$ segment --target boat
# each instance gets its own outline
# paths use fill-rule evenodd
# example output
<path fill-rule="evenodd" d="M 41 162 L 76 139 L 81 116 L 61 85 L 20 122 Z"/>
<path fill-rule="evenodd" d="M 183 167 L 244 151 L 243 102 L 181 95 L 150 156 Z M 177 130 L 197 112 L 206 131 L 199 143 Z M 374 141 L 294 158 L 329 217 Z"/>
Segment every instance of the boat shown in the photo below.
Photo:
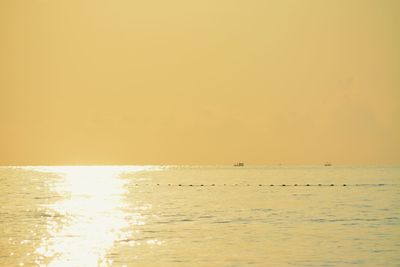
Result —
<path fill-rule="evenodd" d="M 325 166 L 332 166 L 332 164 L 328 162 L 323 165 Z"/>
<path fill-rule="evenodd" d="M 233 166 L 236 167 L 243 167 L 244 165 L 244 163 L 242 162 L 236 162 L 236 164 L 235 162 Z"/>

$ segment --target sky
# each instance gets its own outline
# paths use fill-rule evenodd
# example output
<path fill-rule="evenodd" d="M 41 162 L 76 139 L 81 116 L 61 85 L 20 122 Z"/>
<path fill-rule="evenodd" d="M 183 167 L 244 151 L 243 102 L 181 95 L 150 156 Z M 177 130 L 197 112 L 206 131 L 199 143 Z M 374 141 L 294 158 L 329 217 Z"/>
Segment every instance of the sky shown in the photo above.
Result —
<path fill-rule="evenodd" d="M 176 0 L 151 0 L 145 1 L 123 0 L 0 0 L 0 165 L 171 164 L 231 164 L 239 160 L 249 164 L 321 164 L 328 161 L 334 164 L 400 164 L 400 0 L 204 0 L 198 1 Z"/>

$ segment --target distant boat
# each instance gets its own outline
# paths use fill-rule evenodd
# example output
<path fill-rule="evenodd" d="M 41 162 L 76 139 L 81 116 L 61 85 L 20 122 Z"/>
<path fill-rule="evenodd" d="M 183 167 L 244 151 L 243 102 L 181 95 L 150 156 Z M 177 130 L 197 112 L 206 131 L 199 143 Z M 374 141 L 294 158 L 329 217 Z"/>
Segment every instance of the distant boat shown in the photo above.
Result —
<path fill-rule="evenodd" d="M 244 165 L 244 163 L 242 162 L 236 162 L 236 164 L 235 162 L 233 166 L 238 167 L 243 167 Z"/>
<path fill-rule="evenodd" d="M 325 166 L 332 166 L 332 164 L 328 162 L 323 165 Z"/>

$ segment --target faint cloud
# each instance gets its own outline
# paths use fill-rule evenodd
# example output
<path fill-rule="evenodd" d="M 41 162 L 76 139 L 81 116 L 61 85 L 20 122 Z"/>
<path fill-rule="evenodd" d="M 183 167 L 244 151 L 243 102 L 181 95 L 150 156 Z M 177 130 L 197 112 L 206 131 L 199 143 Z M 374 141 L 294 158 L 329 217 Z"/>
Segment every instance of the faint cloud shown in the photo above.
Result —
<path fill-rule="evenodd" d="M 355 77 L 353 76 L 349 76 L 351 77 L 348 77 L 337 80 L 336 87 L 339 88 L 344 88 L 342 89 L 347 88 L 352 87 L 352 86 L 355 82 Z"/>

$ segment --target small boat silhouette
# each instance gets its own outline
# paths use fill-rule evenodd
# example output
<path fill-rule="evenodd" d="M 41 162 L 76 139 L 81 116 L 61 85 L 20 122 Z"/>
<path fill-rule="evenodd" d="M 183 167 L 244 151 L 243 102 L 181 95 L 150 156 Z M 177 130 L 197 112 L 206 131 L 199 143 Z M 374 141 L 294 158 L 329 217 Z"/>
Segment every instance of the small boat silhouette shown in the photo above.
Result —
<path fill-rule="evenodd" d="M 332 164 L 328 162 L 323 165 L 325 166 L 332 166 Z"/>
<path fill-rule="evenodd" d="M 235 162 L 233 166 L 238 167 L 243 167 L 244 165 L 244 163 L 242 162 L 236 162 L 236 164 Z"/>

